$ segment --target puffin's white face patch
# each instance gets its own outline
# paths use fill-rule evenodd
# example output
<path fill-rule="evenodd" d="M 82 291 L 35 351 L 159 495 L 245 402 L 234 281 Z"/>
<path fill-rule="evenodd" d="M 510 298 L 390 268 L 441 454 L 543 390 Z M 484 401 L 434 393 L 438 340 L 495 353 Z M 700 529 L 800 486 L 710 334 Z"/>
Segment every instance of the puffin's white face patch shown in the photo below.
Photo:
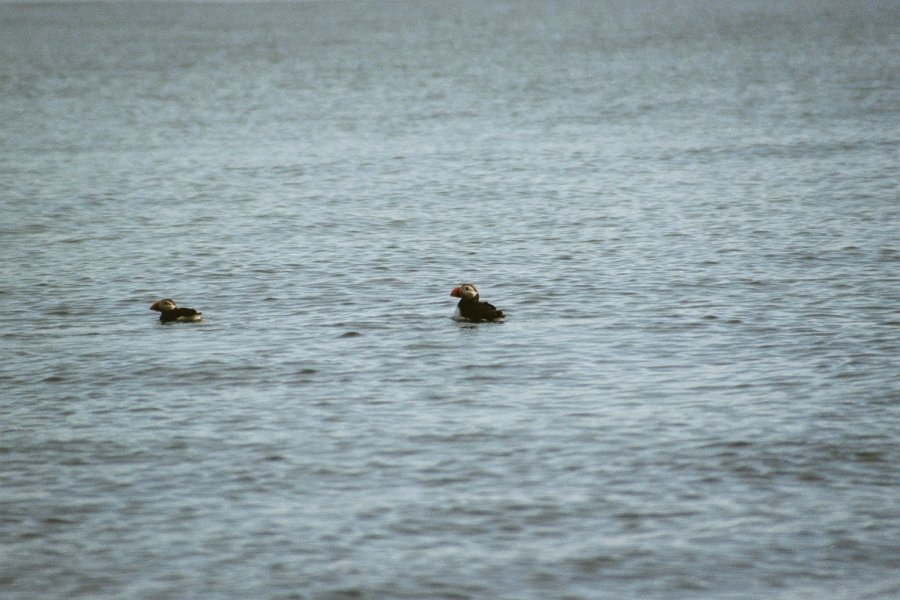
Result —
<path fill-rule="evenodd" d="M 478 296 L 478 293 L 474 286 L 470 284 L 464 284 L 459 287 L 459 294 L 460 298 L 467 299 L 472 299 Z"/>
<path fill-rule="evenodd" d="M 173 301 L 168 299 L 164 299 L 159 302 L 159 308 L 163 311 L 169 311 L 175 309 L 176 305 Z"/>

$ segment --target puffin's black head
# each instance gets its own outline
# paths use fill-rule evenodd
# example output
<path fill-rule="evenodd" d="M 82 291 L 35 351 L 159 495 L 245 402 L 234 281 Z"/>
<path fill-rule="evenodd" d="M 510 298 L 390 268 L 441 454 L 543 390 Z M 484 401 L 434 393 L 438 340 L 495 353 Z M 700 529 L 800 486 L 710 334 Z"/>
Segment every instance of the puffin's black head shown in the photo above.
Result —
<path fill-rule="evenodd" d="M 469 283 L 464 283 L 457 287 L 453 288 L 450 295 L 454 297 L 458 297 L 464 300 L 478 300 L 479 294 L 474 285 Z"/>
<path fill-rule="evenodd" d="M 171 299 L 163 299 L 153 303 L 149 309 L 160 312 L 165 312 L 173 310 L 176 308 L 176 303 Z"/>

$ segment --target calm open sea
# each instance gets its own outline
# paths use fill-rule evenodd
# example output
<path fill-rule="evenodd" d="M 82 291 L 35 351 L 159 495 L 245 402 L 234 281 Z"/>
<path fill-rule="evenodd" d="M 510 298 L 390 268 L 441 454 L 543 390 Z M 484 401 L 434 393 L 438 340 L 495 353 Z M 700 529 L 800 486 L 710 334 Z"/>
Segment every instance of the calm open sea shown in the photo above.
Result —
<path fill-rule="evenodd" d="M 900 597 L 900 2 L 884 1 L 471 1 L 0 3 L 0 595 L 4 600 L 129 599 L 883 599 Z M 466 325 L 453 320 L 452 287 L 466 280 L 509 316 L 503 324 Z M 203 324 L 162 326 L 148 305 L 165 296 L 204 312 Z"/>

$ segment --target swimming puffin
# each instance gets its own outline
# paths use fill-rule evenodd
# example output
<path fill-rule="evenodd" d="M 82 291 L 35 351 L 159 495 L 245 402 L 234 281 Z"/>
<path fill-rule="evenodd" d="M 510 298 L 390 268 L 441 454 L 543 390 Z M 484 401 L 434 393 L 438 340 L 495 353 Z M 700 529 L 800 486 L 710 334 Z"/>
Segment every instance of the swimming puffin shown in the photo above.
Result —
<path fill-rule="evenodd" d="M 163 299 L 153 303 L 150 307 L 151 310 L 159 311 L 161 313 L 160 318 L 160 323 L 181 322 L 196 322 L 201 320 L 202 313 L 192 308 L 181 307 L 177 307 L 175 302 L 171 299 Z"/>
<path fill-rule="evenodd" d="M 486 302 L 479 301 L 479 293 L 473 284 L 468 283 L 464 283 L 452 289 L 450 296 L 461 298 L 458 304 L 459 317 L 475 322 L 494 321 L 504 318 L 504 313 L 491 304 Z"/>

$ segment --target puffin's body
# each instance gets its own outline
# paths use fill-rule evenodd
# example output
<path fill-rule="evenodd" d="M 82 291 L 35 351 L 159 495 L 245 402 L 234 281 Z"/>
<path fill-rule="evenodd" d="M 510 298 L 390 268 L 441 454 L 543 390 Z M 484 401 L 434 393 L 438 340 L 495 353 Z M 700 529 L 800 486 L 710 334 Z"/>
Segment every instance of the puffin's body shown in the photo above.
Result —
<path fill-rule="evenodd" d="M 454 288 L 451 292 L 451 296 L 460 298 L 458 305 L 459 316 L 467 320 L 475 322 L 497 321 L 504 318 L 504 313 L 488 302 L 483 302 L 479 300 L 479 293 L 473 284 L 466 283 Z"/>
<path fill-rule="evenodd" d="M 153 303 L 149 309 L 161 312 L 160 319 L 160 323 L 181 322 L 196 322 L 202 319 L 202 313 L 192 308 L 181 307 L 177 307 L 174 301 L 170 299 L 164 299 Z"/>

